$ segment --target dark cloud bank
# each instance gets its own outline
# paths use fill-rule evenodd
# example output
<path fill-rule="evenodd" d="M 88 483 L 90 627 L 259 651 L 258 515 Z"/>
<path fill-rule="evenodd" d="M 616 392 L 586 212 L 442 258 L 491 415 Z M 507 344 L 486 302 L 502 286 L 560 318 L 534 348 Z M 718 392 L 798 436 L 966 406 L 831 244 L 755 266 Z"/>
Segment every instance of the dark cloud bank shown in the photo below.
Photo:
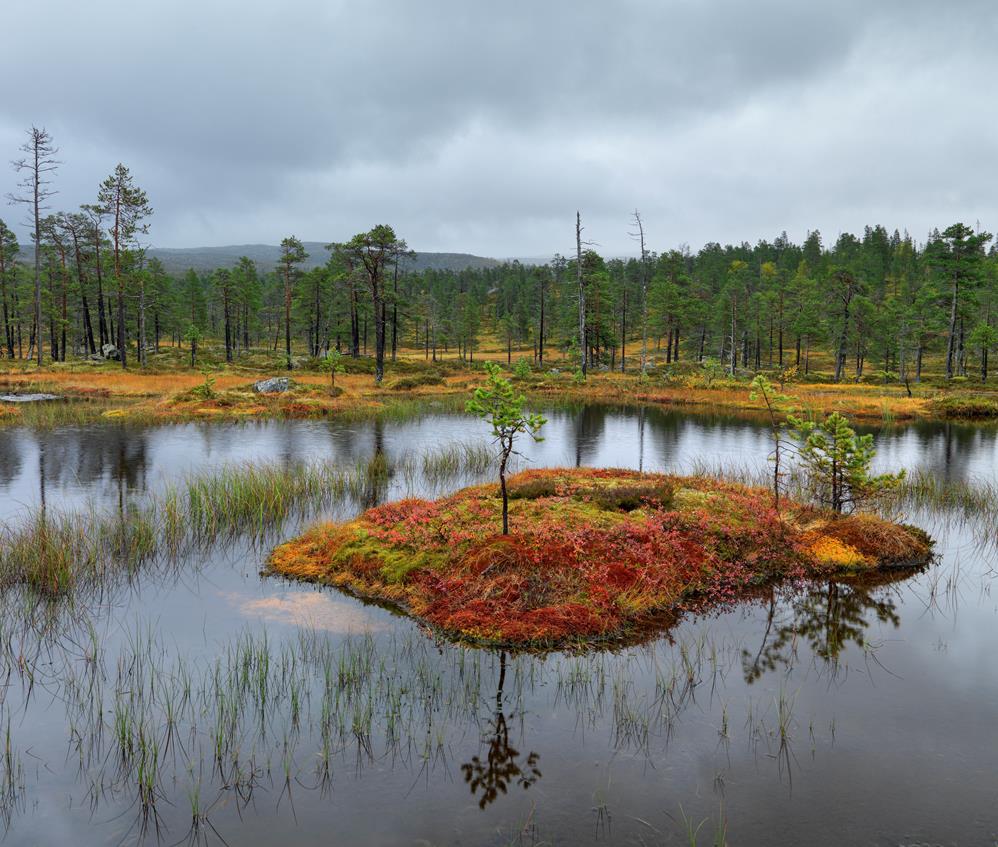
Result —
<path fill-rule="evenodd" d="M 419 249 L 530 257 L 571 250 L 574 209 L 582 209 L 588 234 L 608 254 L 632 253 L 628 213 L 641 208 L 655 249 L 710 240 L 741 241 L 819 228 L 829 237 L 876 221 L 917 235 L 959 219 L 998 228 L 998 185 L 992 164 L 998 144 L 998 121 L 987 97 L 998 76 L 998 6 L 990 2 L 820 2 L 712 0 L 476 3 L 466 0 L 342 2 L 299 0 L 286 2 L 9 0 L 4 4 L 0 154 L 12 159 L 30 123 L 47 126 L 62 150 L 55 203 L 68 209 L 92 200 L 98 183 L 120 159 L 129 166 L 156 208 L 149 239 L 162 247 L 278 241 L 285 233 L 328 242 L 385 220 Z M 0 171 L 0 194 L 13 189 L 16 176 Z M 20 211 L 3 207 L 0 216 L 17 221 Z"/>

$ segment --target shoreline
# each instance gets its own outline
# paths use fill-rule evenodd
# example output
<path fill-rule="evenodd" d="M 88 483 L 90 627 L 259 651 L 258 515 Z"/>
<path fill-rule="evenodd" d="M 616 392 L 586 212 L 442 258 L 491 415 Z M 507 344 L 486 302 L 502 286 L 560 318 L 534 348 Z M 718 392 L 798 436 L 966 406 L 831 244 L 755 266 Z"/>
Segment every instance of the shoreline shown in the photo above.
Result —
<path fill-rule="evenodd" d="M 0 425 L 51 426 L 108 422 L 162 423 L 210 420 L 325 418 L 345 415 L 376 416 L 402 406 L 453 402 L 457 407 L 481 379 L 480 371 L 451 363 L 435 367 L 416 362 L 400 362 L 390 369 L 382 386 L 375 386 L 371 374 L 354 372 L 337 376 L 335 396 L 331 395 L 328 375 L 310 370 L 281 371 L 228 367 L 208 372 L 180 371 L 122 371 L 107 367 L 80 370 L 73 366 L 0 372 L 0 390 L 5 393 L 42 393 L 58 395 L 58 399 L 37 403 L 0 403 Z M 818 416 L 838 411 L 859 424 L 889 424 L 928 421 L 976 422 L 998 420 L 998 389 L 941 388 L 929 385 L 915 387 L 915 396 L 908 397 L 903 387 L 860 383 L 803 382 L 788 384 L 783 391 L 794 396 L 804 413 Z M 715 386 L 675 385 L 660 377 L 642 378 L 639 374 L 595 373 L 579 385 L 568 372 L 547 372 L 512 381 L 531 403 L 603 403 L 722 413 L 751 417 L 765 413 L 764 404 L 750 400 L 749 381 L 724 381 Z M 252 383 L 270 376 L 290 376 L 296 386 L 283 394 L 256 394 Z"/>

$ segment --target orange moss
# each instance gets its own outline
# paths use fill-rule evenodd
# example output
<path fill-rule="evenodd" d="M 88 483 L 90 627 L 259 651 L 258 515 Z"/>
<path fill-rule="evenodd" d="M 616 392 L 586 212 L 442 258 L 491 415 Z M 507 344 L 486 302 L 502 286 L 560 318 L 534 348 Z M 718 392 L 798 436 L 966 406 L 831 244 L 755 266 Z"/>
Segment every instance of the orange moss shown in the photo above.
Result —
<path fill-rule="evenodd" d="M 496 485 L 476 486 L 434 502 L 415 499 L 382 505 L 345 524 L 321 524 L 273 551 L 269 569 L 289 577 L 324 582 L 375 600 L 392 602 L 450 636 L 498 644 L 560 644 L 629 637 L 685 604 L 734 601 L 747 589 L 769 581 L 926 559 L 931 551 L 925 533 L 865 515 L 844 518 L 791 503 L 777 514 L 766 491 L 712 480 L 602 469 L 530 470 L 509 480 L 511 536 L 498 535 L 501 503 Z"/>
<path fill-rule="evenodd" d="M 808 554 L 819 564 L 833 567 L 854 568 L 873 566 L 876 562 L 863 554 L 853 546 L 831 536 L 818 533 L 804 541 L 803 545 Z"/>
<path fill-rule="evenodd" d="M 931 541 L 925 533 L 916 528 L 889 522 L 869 513 L 857 513 L 825 524 L 822 530 L 825 536 L 854 550 L 872 563 L 893 564 L 908 562 L 924 558 L 931 552 Z"/>

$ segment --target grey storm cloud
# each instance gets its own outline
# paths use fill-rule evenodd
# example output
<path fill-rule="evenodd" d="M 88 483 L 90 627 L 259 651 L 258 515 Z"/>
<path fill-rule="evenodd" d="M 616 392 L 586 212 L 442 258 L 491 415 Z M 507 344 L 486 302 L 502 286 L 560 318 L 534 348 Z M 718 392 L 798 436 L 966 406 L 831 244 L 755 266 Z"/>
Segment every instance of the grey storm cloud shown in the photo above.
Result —
<path fill-rule="evenodd" d="M 574 211 L 581 208 L 589 237 L 609 254 L 633 253 L 628 216 L 641 208 L 655 248 L 771 237 L 785 229 L 797 239 L 816 227 L 829 236 L 875 222 L 923 234 L 958 219 L 998 226 L 998 184 L 989 165 L 998 141 L 998 122 L 985 99 L 998 73 L 998 8 L 989 0 L 941 4 L 909 0 L 802 2 L 791 0 L 672 0 L 455 2 L 292 0 L 280 3 L 174 0 L 5 0 L 1 56 L 0 149 L 13 159 L 29 125 L 46 125 L 62 151 L 53 204 L 66 209 L 92 200 L 98 183 L 119 160 L 128 165 L 156 208 L 149 239 L 159 246 L 275 242 L 290 232 L 315 241 L 339 239 L 379 222 L 390 222 L 416 249 L 538 256 L 571 249 Z M 1 192 L 13 189 L 16 175 L 0 176 Z M 20 212 L 5 208 L 0 216 L 15 221 Z"/>

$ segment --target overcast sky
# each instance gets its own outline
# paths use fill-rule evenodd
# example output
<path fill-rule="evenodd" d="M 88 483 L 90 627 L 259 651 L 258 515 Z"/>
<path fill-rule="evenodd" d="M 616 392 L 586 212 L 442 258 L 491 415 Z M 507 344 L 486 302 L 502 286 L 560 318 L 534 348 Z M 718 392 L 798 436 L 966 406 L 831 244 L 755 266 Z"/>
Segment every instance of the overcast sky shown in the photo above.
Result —
<path fill-rule="evenodd" d="M 502 256 L 544 256 L 573 249 L 574 211 L 581 209 L 587 236 L 609 255 L 632 253 L 629 214 L 641 209 L 653 250 L 773 237 L 785 229 L 795 240 L 817 227 L 827 239 L 872 222 L 909 230 L 917 237 L 957 220 L 998 228 L 998 106 L 998 4 L 990 0 L 833 0 L 615 0 L 504 0 L 353 0 L 3 0 L 0 58 L 0 153 L 12 160 L 31 123 L 48 128 L 61 150 L 53 206 L 68 209 L 94 199 L 98 183 L 122 160 L 155 207 L 148 239 L 159 247 L 275 242 L 292 233 L 305 240 L 339 240 L 377 223 L 388 222 L 416 249 Z M 0 195 L 14 189 L 17 176 L 0 170 Z M 0 216 L 14 224 L 24 211 L 2 205 Z"/>

